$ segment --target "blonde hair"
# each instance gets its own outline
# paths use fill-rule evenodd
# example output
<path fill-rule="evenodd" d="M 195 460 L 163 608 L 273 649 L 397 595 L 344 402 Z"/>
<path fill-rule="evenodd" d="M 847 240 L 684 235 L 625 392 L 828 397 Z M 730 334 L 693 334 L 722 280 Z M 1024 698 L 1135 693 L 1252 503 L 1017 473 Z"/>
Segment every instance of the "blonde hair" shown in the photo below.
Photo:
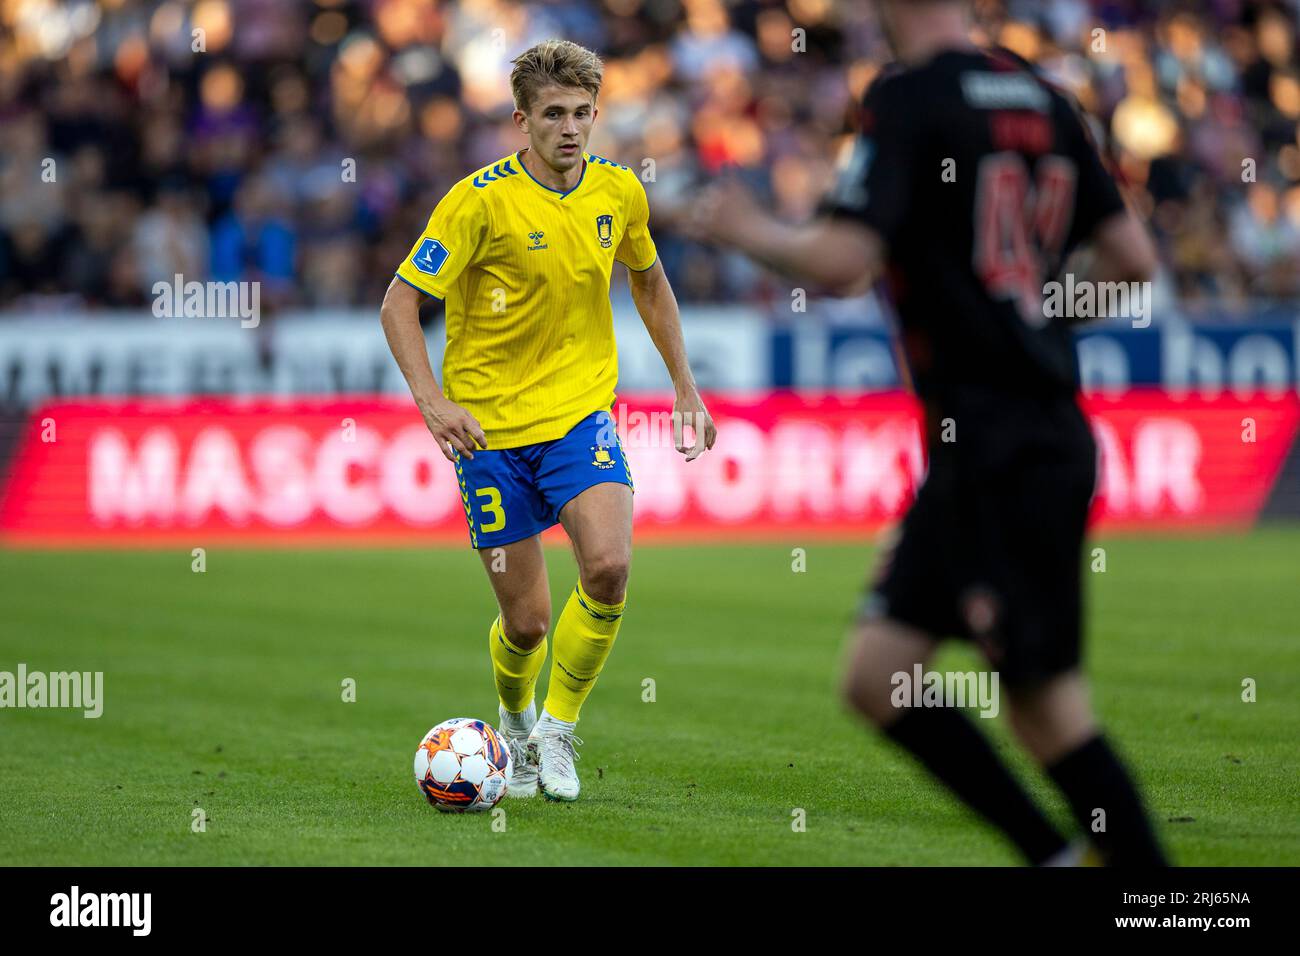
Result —
<path fill-rule="evenodd" d="M 516 108 L 526 113 L 532 108 L 534 98 L 539 91 L 550 85 L 568 88 L 581 88 L 590 92 L 594 101 L 598 96 L 603 76 L 603 63 L 595 53 L 571 41 L 551 39 L 537 44 L 513 60 L 514 67 L 511 74 L 511 87 Z"/>

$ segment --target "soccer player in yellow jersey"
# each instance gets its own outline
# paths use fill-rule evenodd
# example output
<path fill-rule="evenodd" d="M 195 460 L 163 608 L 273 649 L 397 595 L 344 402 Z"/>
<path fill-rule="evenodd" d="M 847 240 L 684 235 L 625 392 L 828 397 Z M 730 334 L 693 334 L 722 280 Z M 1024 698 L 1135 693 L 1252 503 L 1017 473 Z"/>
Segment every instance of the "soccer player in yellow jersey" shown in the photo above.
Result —
<path fill-rule="evenodd" d="M 614 260 L 627 266 L 634 303 L 675 385 L 674 444 L 689 462 L 714 444 L 716 430 L 695 385 L 683 343 L 677 305 L 648 230 L 648 203 L 642 183 L 627 166 L 584 152 L 595 119 L 603 66 L 596 54 L 566 40 L 539 43 L 512 62 L 513 120 L 529 145 L 462 180 L 443 197 L 387 291 L 380 315 L 389 344 L 429 429 L 458 474 L 472 546 L 479 551 L 500 608 L 487 636 L 498 695 L 500 722 L 514 760 L 508 795 L 574 801 L 580 790 L 575 768 L 576 722 L 620 630 L 631 555 L 632 479 L 613 423 L 617 362 L 609 289 Z M 533 692 L 547 653 L 551 600 L 539 534 L 559 521 L 572 541 L 580 577 L 556 623 L 550 681 L 539 719 Z M 441 390 L 434 378 L 417 315 L 423 295 L 444 299 L 447 335 Z M 696 432 L 693 445 L 685 444 L 685 425 Z"/>

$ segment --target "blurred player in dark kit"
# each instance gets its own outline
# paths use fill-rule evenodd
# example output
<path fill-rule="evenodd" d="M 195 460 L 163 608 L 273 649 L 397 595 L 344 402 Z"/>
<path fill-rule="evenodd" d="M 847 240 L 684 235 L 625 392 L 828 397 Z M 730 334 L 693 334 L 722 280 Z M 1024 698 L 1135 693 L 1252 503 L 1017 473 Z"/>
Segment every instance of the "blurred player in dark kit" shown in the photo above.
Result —
<path fill-rule="evenodd" d="M 968 4 L 959 0 L 881 0 L 879 15 L 898 61 L 871 86 L 861 107 L 861 131 L 819 218 L 801 227 L 775 221 L 735 183 L 714 186 L 693 211 L 690 228 L 697 237 L 739 249 L 772 269 L 843 295 L 887 278 L 913 386 L 924 407 L 929 465 L 925 480 L 862 605 L 843 689 L 852 706 L 913 755 L 968 805 L 1004 832 L 1033 864 L 1163 865 L 1165 861 L 1135 785 L 1097 726 L 1080 666 L 1083 542 L 1096 470 L 1096 447 L 1078 401 L 1077 368 L 1069 320 L 1047 316 L 1043 286 L 1058 276 L 1075 247 L 1085 247 L 1091 261 L 1074 271 L 1075 283 L 1146 282 L 1157 267 L 1153 244 L 1105 169 L 1073 103 L 1013 55 L 973 44 Z M 1020 742 L 1063 792 L 1090 841 L 1069 842 L 1046 818 L 972 723 L 957 708 L 897 706 L 894 677 L 924 665 L 945 636 L 962 636 L 976 643 L 1006 684 L 1011 725 Z"/>

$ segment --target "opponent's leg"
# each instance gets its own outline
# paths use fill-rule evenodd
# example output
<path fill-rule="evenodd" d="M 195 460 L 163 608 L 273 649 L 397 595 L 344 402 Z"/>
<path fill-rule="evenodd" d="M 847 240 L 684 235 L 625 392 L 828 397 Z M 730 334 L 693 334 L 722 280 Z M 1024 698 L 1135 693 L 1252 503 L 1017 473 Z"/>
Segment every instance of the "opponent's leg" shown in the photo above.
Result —
<path fill-rule="evenodd" d="M 590 693 L 610 653 L 621 623 L 631 554 L 632 492 L 626 484 L 607 482 L 591 486 L 568 502 L 560 512 L 560 519 L 573 544 L 579 567 L 579 580 L 556 624 L 552 666 L 545 706 L 531 737 L 540 762 L 540 785 L 543 793 L 554 800 L 576 800 L 580 787 L 574 763 L 577 757 L 575 746 L 581 742 L 574 734 L 581 707 Z"/>
<path fill-rule="evenodd" d="M 501 546 L 480 548 L 479 554 L 493 588 L 500 610 L 489 631 L 489 647 L 499 702 L 500 727 L 511 750 L 512 769 L 506 795 L 513 797 L 531 797 L 537 793 L 537 767 L 527 754 L 527 739 L 536 723 L 535 684 L 546 657 L 551 608 L 545 563 L 539 536 Z"/>
<path fill-rule="evenodd" d="M 1004 765 L 987 740 L 956 708 L 895 707 L 891 701 L 892 676 L 900 672 L 911 674 L 915 665 L 927 662 L 936 644 L 929 635 L 896 621 L 877 617 L 859 624 L 843 686 L 843 696 L 850 705 L 908 751 L 955 794 L 986 819 L 1004 832 L 1033 864 L 1043 863 L 1065 848 L 1067 844 Z"/>
<path fill-rule="evenodd" d="M 1085 680 L 1076 669 L 1029 688 L 1016 688 L 1009 693 L 1011 725 L 1020 741 L 1055 782 L 1070 803 L 1076 819 L 1108 865 L 1168 866 L 1132 779 L 1099 730 L 1091 710 Z"/>

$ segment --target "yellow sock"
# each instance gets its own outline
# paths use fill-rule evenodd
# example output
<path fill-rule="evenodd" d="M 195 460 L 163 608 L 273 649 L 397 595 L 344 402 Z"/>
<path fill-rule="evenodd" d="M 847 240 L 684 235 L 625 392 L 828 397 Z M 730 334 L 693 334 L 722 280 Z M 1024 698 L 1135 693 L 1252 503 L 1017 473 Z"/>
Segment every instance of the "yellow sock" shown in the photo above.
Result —
<path fill-rule="evenodd" d="M 562 612 L 556 625 L 554 639 L 555 650 L 545 707 L 549 714 L 563 721 L 576 722 L 582 705 L 589 694 L 609 655 L 620 626 L 625 602 L 609 605 L 595 601 L 586 594 L 579 583 Z"/>
<path fill-rule="evenodd" d="M 545 636 L 532 650 L 524 650 L 516 645 L 506 636 L 500 615 L 491 626 L 489 636 L 490 650 L 496 687 L 501 704 L 506 710 L 515 713 L 523 712 L 533 700 L 535 683 L 546 657 L 547 643 Z"/>

